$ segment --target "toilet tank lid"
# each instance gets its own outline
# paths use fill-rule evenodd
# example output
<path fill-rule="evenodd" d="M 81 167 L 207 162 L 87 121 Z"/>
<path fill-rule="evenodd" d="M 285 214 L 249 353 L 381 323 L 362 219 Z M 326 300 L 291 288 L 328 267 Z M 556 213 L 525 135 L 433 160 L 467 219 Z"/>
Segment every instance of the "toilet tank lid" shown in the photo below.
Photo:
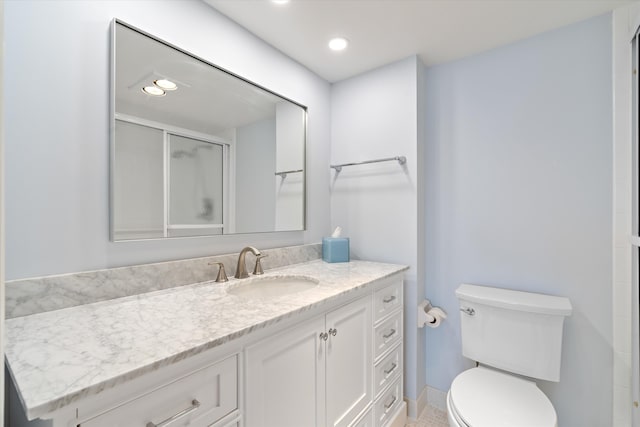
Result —
<path fill-rule="evenodd" d="M 517 291 L 481 285 L 467 284 L 461 284 L 456 291 L 456 295 L 459 300 L 481 303 L 481 304 L 515 310 L 546 314 L 570 316 L 572 312 L 572 307 L 569 298 L 535 293 Z"/>

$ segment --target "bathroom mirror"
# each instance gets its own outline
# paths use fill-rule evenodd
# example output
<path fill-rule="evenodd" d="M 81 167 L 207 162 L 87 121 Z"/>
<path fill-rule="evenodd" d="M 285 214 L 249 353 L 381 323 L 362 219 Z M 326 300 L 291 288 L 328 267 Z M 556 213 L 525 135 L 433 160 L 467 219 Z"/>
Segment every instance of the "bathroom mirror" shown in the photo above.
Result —
<path fill-rule="evenodd" d="M 306 107 L 278 95 L 119 20 L 114 20 L 112 27 L 112 102 L 111 171 L 111 237 L 113 241 L 229 234 L 305 230 L 305 167 Z"/>

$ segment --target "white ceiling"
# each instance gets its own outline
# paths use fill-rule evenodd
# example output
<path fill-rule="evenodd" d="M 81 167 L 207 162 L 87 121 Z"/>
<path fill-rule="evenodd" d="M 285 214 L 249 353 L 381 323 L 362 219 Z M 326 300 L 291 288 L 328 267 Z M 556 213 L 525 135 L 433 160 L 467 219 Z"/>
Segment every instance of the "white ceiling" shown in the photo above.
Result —
<path fill-rule="evenodd" d="M 633 2 L 633 0 L 291 0 L 288 4 L 279 6 L 268 0 L 203 0 L 250 31 L 330 82 L 338 81 L 416 53 L 427 66 L 447 62 L 487 50 L 592 17 Z M 338 53 L 329 51 L 327 41 L 334 36 L 345 36 L 350 42 L 348 50 Z"/>
<path fill-rule="evenodd" d="M 118 22 L 116 33 L 116 60 L 115 97 L 117 114 L 131 116 L 210 135 L 219 135 L 226 130 L 240 127 L 269 118 L 275 118 L 277 105 L 282 99 L 268 92 L 258 88 L 137 31 Z M 149 96 L 141 91 L 142 86 L 152 85 L 153 80 L 167 78 L 178 84 L 178 90 L 168 92 L 162 97 Z"/>

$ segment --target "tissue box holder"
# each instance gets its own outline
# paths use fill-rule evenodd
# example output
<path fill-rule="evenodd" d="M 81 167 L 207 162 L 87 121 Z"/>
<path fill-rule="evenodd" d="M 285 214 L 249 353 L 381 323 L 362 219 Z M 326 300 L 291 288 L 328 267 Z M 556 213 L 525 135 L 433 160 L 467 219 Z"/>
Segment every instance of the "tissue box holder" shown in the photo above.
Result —
<path fill-rule="evenodd" d="M 322 241 L 322 257 L 325 262 L 333 263 L 340 262 L 349 262 L 350 258 L 349 243 L 349 238 L 337 238 L 325 237 Z"/>

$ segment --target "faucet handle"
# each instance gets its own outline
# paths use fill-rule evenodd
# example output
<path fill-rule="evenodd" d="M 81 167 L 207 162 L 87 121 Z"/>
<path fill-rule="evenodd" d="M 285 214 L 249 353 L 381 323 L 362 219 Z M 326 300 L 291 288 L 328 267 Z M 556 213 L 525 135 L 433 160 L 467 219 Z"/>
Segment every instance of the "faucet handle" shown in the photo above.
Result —
<path fill-rule="evenodd" d="M 211 265 L 218 265 L 219 267 L 218 273 L 216 278 L 215 281 L 218 282 L 227 282 L 228 280 L 224 266 L 225 265 L 221 262 L 212 262 L 208 264 Z"/>
<path fill-rule="evenodd" d="M 264 272 L 261 263 L 261 259 L 268 256 L 267 254 L 261 254 L 256 256 L 256 261 L 255 266 L 253 272 L 254 275 L 259 275 L 264 274 Z"/>

